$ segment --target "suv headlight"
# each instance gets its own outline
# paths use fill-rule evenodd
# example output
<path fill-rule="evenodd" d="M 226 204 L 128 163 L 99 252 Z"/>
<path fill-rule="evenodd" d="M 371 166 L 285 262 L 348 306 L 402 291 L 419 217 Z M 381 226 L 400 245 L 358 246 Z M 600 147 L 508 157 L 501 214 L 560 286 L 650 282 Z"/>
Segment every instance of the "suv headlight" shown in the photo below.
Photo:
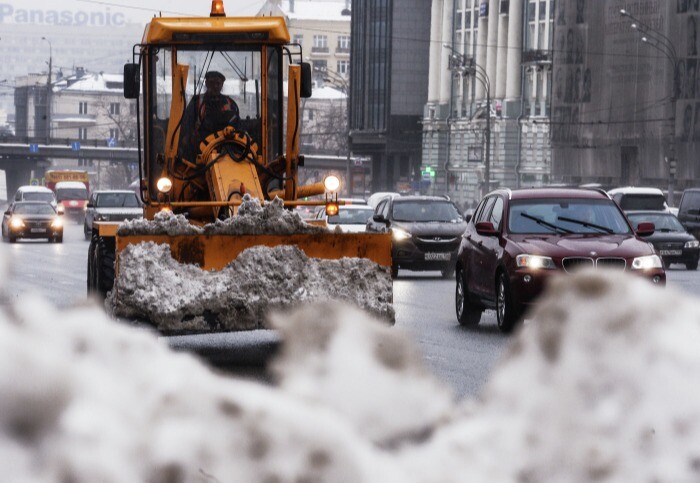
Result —
<path fill-rule="evenodd" d="M 55 217 L 51 224 L 51 227 L 54 228 L 59 228 L 63 226 L 63 224 L 62 219 L 58 216 L 56 217 Z"/>
<path fill-rule="evenodd" d="M 25 226 L 23 220 L 17 216 L 13 216 L 10 220 L 10 226 L 15 229 L 22 228 Z"/>
<path fill-rule="evenodd" d="M 696 248 L 700 247 L 700 241 L 696 240 L 692 240 L 685 243 L 684 248 Z"/>
<path fill-rule="evenodd" d="M 107 221 L 107 216 L 106 216 L 102 214 L 96 213 L 94 217 L 94 221 Z"/>
<path fill-rule="evenodd" d="M 516 264 L 518 268 L 543 269 L 556 269 L 556 265 L 551 257 L 536 255 L 525 254 L 521 254 L 516 257 Z"/>
<path fill-rule="evenodd" d="M 406 239 L 411 238 L 411 234 L 408 232 L 402 229 L 398 228 L 392 228 L 392 235 L 393 239 L 397 241 L 401 241 Z"/>
<path fill-rule="evenodd" d="M 657 268 L 661 268 L 663 267 L 661 259 L 658 255 L 654 254 L 655 255 L 650 255 L 638 257 L 634 258 L 632 264 L 632 269 L 639 270 L 644 270 Z"/>

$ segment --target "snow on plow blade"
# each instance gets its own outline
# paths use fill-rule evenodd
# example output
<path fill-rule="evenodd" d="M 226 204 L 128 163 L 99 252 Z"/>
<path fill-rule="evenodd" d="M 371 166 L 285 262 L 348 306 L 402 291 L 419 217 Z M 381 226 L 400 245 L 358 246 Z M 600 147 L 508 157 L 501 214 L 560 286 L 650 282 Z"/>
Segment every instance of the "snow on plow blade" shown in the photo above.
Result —
<path fill-rule="evenodd" d="M 309 301 L 340 300 L 352 303 L 392 324 L 394 319 L 391 273 L 391 236 L 382 234 L 345 234 L 328 232 L 324 233 L 281 235 L 175 235 L 117 236 L 117 270 L 114 287 L 107 298 L 107 307 L 115 316 L 147 321 L 164 333 L 190 333 L 217 332 L 265 328 L 267 316 L 271 311 L 286 310 Z"/>

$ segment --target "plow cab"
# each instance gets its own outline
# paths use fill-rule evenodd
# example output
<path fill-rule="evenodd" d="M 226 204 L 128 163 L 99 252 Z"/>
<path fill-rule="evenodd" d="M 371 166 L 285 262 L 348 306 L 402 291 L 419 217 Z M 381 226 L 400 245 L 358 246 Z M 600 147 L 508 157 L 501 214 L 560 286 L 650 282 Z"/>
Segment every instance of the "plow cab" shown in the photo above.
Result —
<path fill-rule="evenodd" d="M 314 284 L 311 296 L 345 298 L 393 320 L 393 310 L 373 307 L 378 299 L 391 306 L 391 239 L 389 234 L 340 233 L 303 223 L 290 209 L 300 205 L 320 205 L 333 214 L 343 207 L 337 196 L 338 180 L 332 177 L 318 184 L 298 185 L 298 171 L 304 160 L 299 151 L 301 109 L 300 98 L 311 96 L 311 68 L 302 59 L 301 47 L 289 45 L 289 35 L 283 17 L 225 17 L 223 3 L 215 0 L 209 18 L 154 18 L 147 26 L 141 43 L 134 47 L 134 61 L 124 67 L 124 96 L 136 100 L 138 121 L 140 195 L 144 205 L 144 219 L 122 224 L 95 222 L 88 255 L 88 290 L 106 297 L 115 314 L 157 321 L 169 320 L 160 330 L 207 331 L 251 328 L 253 319 L 261 318 L 267 306 L 250 302 L 260 296 L 236 289 L 235 301 L 223 306 L 200 294 L 189 298 L 173 292 L 167 280 L 203 280 L 202 289 L 237 272 L 229 267 L 250 249 L 257 253 L 245 255 L 245 279 L 263 281 L 279 293 L 292 286 L 299 293 L 279 297 L 271 306 L 279 307 L 305 300 L 298 295 L 311 289 L 284 266 L 292 264 L 301 274 L 318 260 L 339 262 L 316 269 L 314 273 L 329 273 L 327 283 Z M 349 282 L 362 288 L 374 266 L 380 285 L 363 288 L 380 292 L 371 300 L 346 288 Z M 363 260 L 358 263 L 339 263 L 344 258 Z M 337 288 L 328 292 L 317 288 L 333 286 Z M 266 267 L 250 266 L 254 259 Z M 386 272 L 389 284 L 380 281 Z M 158 299 L 145 303 L 156 292 Z M 246 321 L 237 325 L 236 318 Z"/>

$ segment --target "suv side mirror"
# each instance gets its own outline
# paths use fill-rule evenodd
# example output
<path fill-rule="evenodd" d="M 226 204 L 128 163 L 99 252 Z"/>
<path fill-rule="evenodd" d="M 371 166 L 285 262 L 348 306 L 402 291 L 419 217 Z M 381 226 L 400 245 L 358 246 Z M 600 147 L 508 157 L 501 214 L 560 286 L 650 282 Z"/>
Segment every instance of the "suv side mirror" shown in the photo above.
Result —
<path fill-rule="evenodd" d="M 139 96 L 139 79 L 140 75 L 139 64 L 130 63 L 124 65 L 124 97 L 127 99 L 137 99 Z"/>
<path fill-rule="evenodd" d="M 654 223 L 646 222 L 642 222 L 637 225 L 636 234 L 641 237 L 651 236 L 655 231 L 655 227 Z"/>
<path fill-rule="evenodd" d="M 476 223 L 476 230 L 479 235 L 486 236 L 497 236 L 498 234 L 494 227 L 492 223 L 487 221 L 484 221 Z"/>
<path fill-rule="evenodd" d="M 372 220 L 376 222 L 384 223 L 388 222 L 387 221 L 382 214 L 375 214 L 372 216 Z"/>
<path fill-rule="evenodd" d="M 94 206 L 94 204 L 92 202 L 88 201 L 86 205 L 88 209 L 89 208 L 95 207 Z"/>

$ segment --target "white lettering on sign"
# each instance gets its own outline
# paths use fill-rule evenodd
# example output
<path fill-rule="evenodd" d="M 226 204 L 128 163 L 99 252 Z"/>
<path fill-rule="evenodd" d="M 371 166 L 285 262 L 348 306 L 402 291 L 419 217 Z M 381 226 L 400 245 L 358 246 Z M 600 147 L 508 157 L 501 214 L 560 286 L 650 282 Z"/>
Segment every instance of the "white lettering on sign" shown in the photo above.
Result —
<path fill-rule="evenodd" d="M 24 9 L 15 9 L 13 5 L 6 3 L 0 3 L 0 24 L 14 23 L 19 24 L 51 25 L 62 26 L 81 26 L 118 27 L 126 25 L 126 18 L 123 13 L 115 12 L 111 12 L 109 7 L 102 11 L 96 11 L 92 12 L 84 11 Z"/>

